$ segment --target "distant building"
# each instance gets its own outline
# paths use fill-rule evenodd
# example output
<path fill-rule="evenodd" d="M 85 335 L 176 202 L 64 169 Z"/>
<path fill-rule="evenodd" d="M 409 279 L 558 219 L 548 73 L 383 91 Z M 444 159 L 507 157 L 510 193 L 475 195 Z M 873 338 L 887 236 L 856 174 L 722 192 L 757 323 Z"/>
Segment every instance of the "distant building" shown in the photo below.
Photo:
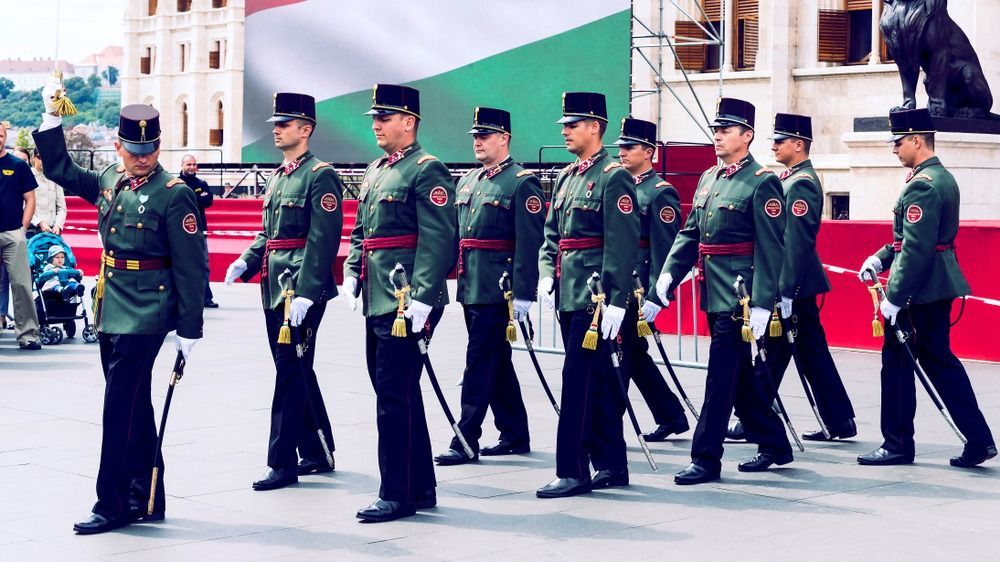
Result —
<path fill-rule="evenodd" d="M 244 0 L 178 0 L 174 2 L 151 0 L 129 0 L 126 7 L 124 60 L 121 69 L 122 104 L 145 103 L 154 105 L 161 113 L 162 141 L 161 160 L 168 169 L 177 171 L 183 153 L 190 152 L 202 162 L 239 162 L 241 157 L 244 24 Z"/>
<path fill-rule="evenodd" d="M 48 77 L 57 68 L 63 72 L 64 78 L 76 75 L 75 65 L 63 60 L 54 61 L 50 59 L 42 59 L 36 58 L 31 60 L 13 59 L 0 60 L 0 76 L 10 79 L 14 84 L 14 90 L 32 90 L 43 87 Z"/>
<path fill-rule="evenodd" d="M 124 49 L 120 46 L 113 46 L 109 45 L 97 53 L 93 53 L 85 57 L 74 65 L 76 70 L 76 75 L 84 78 L 95 74 L 103 77 L 103 73 L 110 67 L 115 67 L 121 73 L 124 56 Z"/>

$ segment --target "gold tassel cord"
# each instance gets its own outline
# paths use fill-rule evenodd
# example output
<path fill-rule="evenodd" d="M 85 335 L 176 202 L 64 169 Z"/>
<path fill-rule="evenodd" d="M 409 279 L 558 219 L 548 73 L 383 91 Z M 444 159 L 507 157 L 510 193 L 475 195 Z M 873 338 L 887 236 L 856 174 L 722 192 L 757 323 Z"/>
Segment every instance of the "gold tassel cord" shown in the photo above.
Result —
<path fill-rule="evenodd" d="M 882 286 L 880 282 L 876 280 L 874 284 L 868 287 L 871 295 L 874 307 L 872 325 L 872 336 L 876 338 L 884 337 L 884 329 L 879 317 L 880 311 L 878 291 Z"/>
<path fill-rule="evenodd" d="M 66 94 L 64 86 L 62 86 L 62 73 L 59 69 L 53 72 L 53 74 L 59 81 L 61 87 L 53 92 L 53 105 L 56 111 L 59 116 L 67 116 L 76 115 L 78 112 L 74 104 Z"/>
<path fill-rule="evenodd" d="M 508 307 L 508 324 L 505 333 L 507 341 L 512 343 L 517 341 L 517 333 L 514 318 L 514 309 L 512 291 L 504 291 L 504 297 L 507 301 Z"/>
<path fill-rule="evenodd" d="M 769 326 L 769 337 L 775 338 L 781 336 L 783 332 L 779 314 L 779 309 L 777 305 L 776 305 L 772 313 L 772 314 Z"/>
<path fill-rule="evenodd" d="M 652 335 L 652 331 L 642 312 L 644 304 L 644 290 L 640 287 L 635 289 L 634 294 L 637 300 L 637 305 L 639 311 L 637 325 L 637 333 L 640 338 L 644 338 Z"/>
<path fill-rule="evenodd" d="M 743 325 L 741 331 L 741 336 L 744 342 L 750 343 L 750 342 L 754 341 L 753 333 L 750 324 L 750 309 L 749 304 L 750 300 L 749 296 L 738 299 L 739 303 L 742 307 L 743 311 Z"/>
<path fill-rule="evenodd" d="M 604 293 L 594 294 L 590 297 L 595 304 L 594 314 L 590 325 L 583 339 L 582 348 L 590 350 L 596 350 L 599 339 L 598 325 L 605 298 Z"/>
<path fill-rule="evenodd" d="M 278 335 L 277 342 L 279 344 L 290 344 L 291 340 L 290 321 L 289 321 L 291 305 L 292 300 L 294 296 L 294 290 L 283 290 L 281 295 L 285 298 L 284 305 L 284 319 Z"/>
<path fill-rule="evenodd" d="M 396 317 L 394 320 L 391 330 L 391 335 L 395 337 L 407 337 L 405 319 L 404 315 L 406 294 L 410 291 L 409 286 L 406 286 L 401 289 L 396 289 L 394 293 L 398 301 Z"/>
<path fill-rule="evenodd" d="M 99 309 L 100 303 L 104 296 L 105 286 L 105 261 L 104 254 L 102 251 L 101 258 L 101 263 L 99 269 L 99 273 L 95 288 L 93 303 L 93 313 L 96 319 Z"/>

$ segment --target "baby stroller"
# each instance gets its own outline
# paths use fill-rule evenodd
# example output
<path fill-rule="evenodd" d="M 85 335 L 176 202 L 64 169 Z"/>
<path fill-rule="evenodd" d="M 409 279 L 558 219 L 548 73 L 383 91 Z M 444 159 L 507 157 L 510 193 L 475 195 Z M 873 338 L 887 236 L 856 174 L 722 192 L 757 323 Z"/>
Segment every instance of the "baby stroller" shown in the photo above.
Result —
<path fill-rule="evenodd" d="M 27 243 L 28 260 L 34 287 L 36 309 L 40 327 L 39 332 L 42 345 L 53 345 L 61 343 L 64 337 L 74 337 L 76 330 L 76 320 L 83 320 L 82 336 L 85 342 L 92 343 L 98 339 L 95 327 L 90 322 L 81 296 L 67 296 L 58 291 L 43 291 L 43 286 L 51 275 L 46 276 L 42 275 L 49 258 L 49 249 L 54 246 L 60 246 L 65 252 L 65 267 L 76 268 L 76 259 L 70 248 L 59 235 L 43 232 L 32 237 Z"/>

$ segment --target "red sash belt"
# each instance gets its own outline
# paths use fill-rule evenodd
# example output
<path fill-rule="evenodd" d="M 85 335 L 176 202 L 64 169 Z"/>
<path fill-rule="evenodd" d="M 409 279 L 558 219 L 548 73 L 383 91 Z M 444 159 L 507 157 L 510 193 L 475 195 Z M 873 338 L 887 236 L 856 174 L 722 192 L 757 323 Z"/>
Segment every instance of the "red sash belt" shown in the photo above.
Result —
<path fill-rule="evenodd" d="M 268 261 L 269 254 L 274 250 L 298 249 L 305 248 L 307 239 L 305 238 L 292 238 L 290 239 L 270 239 L 266 242 L 264 255 L 262 261 L 261 279 L 267 279 L 269 270 Z"/>
<path fill-rule="evenodd" d="M 362 267 L 360 277 L 361 281 L 365 279 L 367 274 L 367 259 L 368 251 L 382 249 L 392 249 L 417 248 L 418 235 L 414 234 L 406 234 L 408 235 L 391 236 L 375 238 L 367 238 L 362 240 Z"/>
<path fill-rule="evenodd" d="M 642 249 L 649 249 L 650 247 L 650 240 L 649 238 L 641 237 L 639 240 L 639 248 Z"/>
<path fill-rule="evenodd" d="M 934 250 L 937 252 L 942 252 L 951 249 L 955 249 L 955 245 L 953 244 L 943 244 L 935 245 Z M 903 243 L 901 240 L 892 242 L 893 252 L 897 253 L 901 252 Z"/>
<path fill-rule="evenodd" d="M 556 257 L 556 278 L 561 277 L 561 257 L 563 252 L 573 250 L 592 249 L 604 247 L 604 241 L 603 237 L 591 237 L 589 238 L 566 238 L 560 239 L 558 246 L 559 252 Z"/>
<path fill-rule="evenodd" d="M 121 270 L 141 271 L 149 270 L 168 269 L 171 265 L 170 259 L 165 258 L 154 258 L 142 260 L 123 259 L 107 256 L 103 256 L 104 264 L 108 267 Z"/>
<path fill-rule="evenodd" d="M 707 244 L 699 243 L 698 247 L 699 255 L 697 263 L 698 273 L 696 278 L 699 282 L 705 279 L 704 270 L 704 264 L 703 260 L 704 256 L 710 256 L 714 255 L 725 256 L 752 256 L 754 253 L 754 242 L 738 242 L 740 243 L 718 244 Z"/>
<path fill-rule="evenodd" d="M 461 239 L 459 243 L 458 268 L 458 274 L 461 275 L 464 271 L 464 251 L 467 249 L 474 249 L 513 252 L 515 248 L 515 244 L 514 240 L 498 239 Z"/>

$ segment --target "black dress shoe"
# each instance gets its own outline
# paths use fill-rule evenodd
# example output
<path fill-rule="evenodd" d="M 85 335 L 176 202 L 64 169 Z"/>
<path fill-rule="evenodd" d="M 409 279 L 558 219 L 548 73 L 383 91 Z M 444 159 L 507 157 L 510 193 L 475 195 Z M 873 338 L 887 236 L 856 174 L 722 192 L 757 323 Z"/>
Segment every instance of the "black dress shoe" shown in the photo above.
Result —
<path fill-rule="evenodd" d="M 966 468 L 971 468 L 997 456 L 998 452 L 996 446 L 992 445 L 983 448 L 966 446 L 961 455 L 950 459 L 951 466 Z"/>
<path fill-rule="evenodd" d="M 831 426 L 827 428 L 830 434 L 829 440 L 821 430 L 802 434 L 803 440 L 816 441 L 831 441 L 835 439 L 848 439 L 857 436 L 857 428 L 854 420 L 850 419 L 845 423 L 835 428 Z"/>
<path fill-rule="evenodd" d="M 433 488 L 423 492 L 417 493 L 414 501 L 416 510 L 421 510 L 434 508 L 437 504 L 436 499 L 436 492 Z"/>
<path fill-rule="evenodd" d="M 857 462 L 862 465 L 895 465 L 912 464 L 914 460 L 914 454 L 909 454 L 897 453 L 889 451 L 881 447 L 871 452 L 857 457 Z"/>
<path fill-rule="evenodd" d="M 694 463 L 692 463 L 676 474 L 674 480 L 676 485 L 694 485 L 717 480 L 720 478 L 720 470 L 712 471 Z"/>
<path fill-rule="evenodd" d="M 726 439 L 737 441 L 746 440 L 747 436 L 744 428 L 742 422 L 738 421 L 727 428 Z"/>
<path fill-rule="evenodd" d="M 209 300 L 204 303 L 204 308 L 213 308 L 211 309 L 219 308 L 219 305 L 215 302 L 213 300 Z"/>
<path fill-rule="evenodd" d="M 664 441 L 671 435 L 679 435 L 688 431 L 690 427 L 687 420 L 683 418 L 674 422 L 667 424 L 661 424 L 653 431 L 642 435 L 646 442 L 660 442 Z"/>
<path fill-rule="evenodd" d="M 793 454 L 789 452 L 782 454 L 766 452 L 760 452 L 750 460 L 738 464 L 738 470 L 741 472 L 761 472 L 766 471 L 771 465 L 784 465 L 793 461 Z"/>
<path fill-rule="evenodd" d="M 592 477 L 591 489 L 595 490 L 598 489 L 612 487 L 623 487 L 629 485 L 629 476 L 627 469 L 620 470 L 598 470 Z"/>
<path fill-rule="evenodd" d="M 524 454 L 530 452 L 530 444 L 524 444 L 516 445 L 504 441 L 500 441 L 495 445 L 481 449 L 480 454 L 482 456 L 497 456 L 519 454 Z"/>
<path fill-rule="evenodd" d="M 72 527 L 76 533 L 82 535 L 86 535 L 103 533 L 123 527 L 129 524 L 130 520 L 127 518 L 110 519 L 92 512 L 86 520 L 75 523 Z"/>
<path fill-rule="evenodd" d="M 386 500 L 380 498 L 373 503 L 357 512 L 356 517 L 365 522 L 386 522 L 414 515 L 416 511 L 414 504 L 405 504 L 402 502 Z"/>
<path fill-rule="evenodd" d="M 334 468 L 330 466 L 326 459 L 321 460 L 307 459 L 301 459 L 296 468 L 297 475 L 301 476 L 305 475 L 325 473 L 333 472 Z"/>
<path fill-rule="evenodd" d="M 568 497 L 592 492 L 592 484 L 590 479 L 566 478 L 558 478 L 536 491 L 537 498 L 557 498 Z"/>
<path fill-rule="evenodd" d="M 37 341 L 28 341 L 26 342 L 19 342 L 18 346 L 20 350 L 41 350 L 41 344 Z"/>
<path fill-rule="evenodd" d="M 254 482 L 252 486 L 254 490 L 263 491 L 278 489 L 298 482 L 298 478 L 296 469 L 286 468 L 278 468 L 280 469 L 269 468 L 262 479 Z"/>
<path fill-rule="evenodd" d="M 433 458 L 438 465 L 443 466 L 459 465 L 477 461 L 478 459 L 478 455 L 476 455 L 471 458 L 466 455 L 464 451 L 450 449 L 445 452 Z"/>

